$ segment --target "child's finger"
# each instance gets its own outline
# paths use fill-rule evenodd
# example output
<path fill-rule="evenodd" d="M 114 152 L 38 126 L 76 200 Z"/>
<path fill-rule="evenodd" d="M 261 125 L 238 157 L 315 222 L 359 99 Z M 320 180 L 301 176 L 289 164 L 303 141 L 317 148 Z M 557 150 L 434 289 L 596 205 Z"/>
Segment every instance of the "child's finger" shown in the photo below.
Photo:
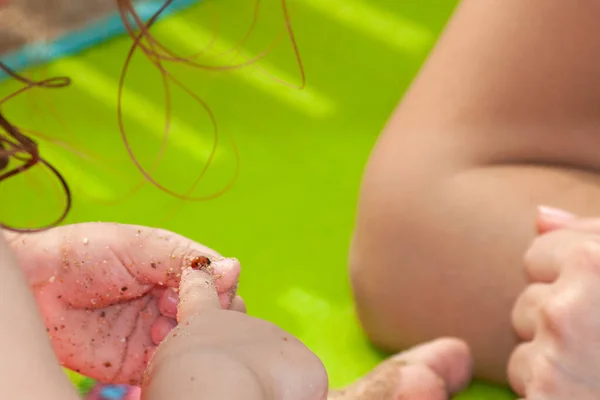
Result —
<path fill-rule="evenodd" d="M 228 308 L 231 310 L 244 313 L 244 315 L 247 311 L 247 309 L 245 303 L 241 297 L 239 296 L 235 296 L 231 303 L 231 306 Z"/>
<path fill-rule="evenodd" d="M 568 226 L 578 219 L 576 215 L 564 210 L 552 207 L 544 206 L 540 206 L 538 209 L 538 215 L 536 219 L 536 228 L 539 234 L 543 234 L 553 230 L 564 228 Z"/>
<path fill-rule="evenodd" d="M 194 315 L 207 310 L 220 309 L 221 305 L 213 279 L 205 270 L 195 270 L 190 268 L 183 271 L 181 279 L 179 294 L 179 300 L 177 318 L 180 324 L 190 318 Z"/>
<path fill-rule="evenodd" d="M 472 359 L 469 349 L 465 343 L 457 339 L 447 338 L 442 338 L 413 348 L 385 361 L 368 375 L 352 385 L 341 391 L 332 391 L 327 400 L 348 400 L 360 398 L 365 398 L 383 400 L 401 399 L 412 400 L 447 400 L 449 396 L 466 387 L 470 381 L 472 368 Z"/>
<path fill-rule="evenodd" d="M 430 368 L 444 383 L 449 393 L 455 393 L 465 388 L 469 383 L 472 373 L 473 362 L 471 353 L 467 344 L 460 340 L 452 338 L 441 338 L 431 342 L 419 345 L 393 358 L 412 364 L 422 364 Z"/>

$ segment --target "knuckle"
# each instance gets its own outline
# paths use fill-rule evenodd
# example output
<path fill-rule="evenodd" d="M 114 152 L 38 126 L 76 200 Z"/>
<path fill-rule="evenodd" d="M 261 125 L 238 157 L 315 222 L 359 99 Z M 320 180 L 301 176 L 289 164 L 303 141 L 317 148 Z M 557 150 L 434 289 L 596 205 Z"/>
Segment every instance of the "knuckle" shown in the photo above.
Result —
<path fill-rule="evenodd" d="M 540 306 L 543 302 L 547 294 L 547 286 L 543 284 L 530 284 L 525 290 L 517 299 L 511 311 L 511 317 L 512 325 L 517 335 L 523 339 L 527 339 L 534 335 L 535 329 L 535 315 Z"/>
<path fill-rule="evenodd" d="M 551 232 L 551 233 L 539 236 L 535 238 L 530 246 L 526 251 L 523 258 L 524 266 L 524 270 L 529 281 L 535 281 L 546 278 L 540 278 L 540 277 L 548 274 L 548 268 L 553 266 L 548 264 L 552 260 L 551 256 L 558 243 L 562 242 L 564 239 L 564 232 Z"/>
<path fill-rule="evenodd" d="M 573 247 L 568 256 L 566 268 L 570 268 L 593 273 L 600 276 L 600 244 L 595 240 L 591 238 L 586 238 Z"/>
<path fill-rule="evenodd" d="M 525 251 L 524 259 L 525 267 L 527 271 L 537 264 L 538 257 L 539 251 L 540 253 L 540 248 L 544 248 L 544 244 L 548 238 L 543 235 L 535 238 L 529 248 Z"/>
<path fill-rule="evenodd" d="M 541 346 L 537 341 L 520 344 L 513 352 L 510 358 L 508 368 L 508 376 L 511 387 L 516 394 L 524 398 L 546 398 L 547 395 L 556 391 L 556 384 L 558 376 L 556 366 L 552 354 L 548 352 L 547 347 Z"/>
<path fill-rule="evenodd" d="M 570 292 L 562 292 L 547 299 L 540 307 L 540 318 L 544 329 L 551 333 L 554 338 L 562 341 L 566 340 L 568 334 L 572 328 L 571 323 L 572 317 L 578 306 L 578 301 L 576 297 L 572 296 Z"/>
<path fill-rule="evenodd" d="M 525 393 L 528 397 L 535 398 L 539 396 L 543 398 L 556 392 L 556 387 L 558 380 L 557 371 L 555 363 L 550 355 L 546 352 L 540 353 L 538 352 L 533 358 L 531 362 L 532 374 L 532 378 L 530 383 L 526 389 Z"/>
<path fill-rule="evenodd" d="M 522 293 L 517 299 L 515 303 L 512 311 L 517 313 L 534 308 L 539 307 L 543 300 L 546 285 L 544 284 L 535 283 L 527 286 L 525 290 Z"/>
<path fill-rule="evenodd" d="M 508 377 L 510 385 L 515 393 L 521 396 L 525 395 L 526 382 L 530 381 L 531 370 L 528 363 L 531 345 L 531 343 L 523 343 L 516 347 L 510 357 L 508 367 Z"/>

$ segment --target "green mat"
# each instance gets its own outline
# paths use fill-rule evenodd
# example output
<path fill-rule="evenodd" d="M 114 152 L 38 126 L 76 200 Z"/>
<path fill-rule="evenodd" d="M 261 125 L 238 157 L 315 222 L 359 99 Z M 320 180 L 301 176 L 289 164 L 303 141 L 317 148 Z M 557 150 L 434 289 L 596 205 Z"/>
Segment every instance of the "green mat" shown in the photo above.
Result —
<path fill-rule="evenodd" d="M 8 103 L 5 110 L 18 124 L 64 141 L 83 153 L 84 160 L 59 144 L 42 141 L 42 152 L 62 171 L 74 188 L 75 204 L 68 222 L 98 220 L 155 225 L 176 231 L 241 260 L 244 268 L 240 288 L 252 314 L 271 320 L 302 339 L 327 365 L 333 386 L 345 385 L 369 370 L 382 358 L 366 341 L 354 318 L 346 268 L 347 254 L 362 171 L 378 133 L 422 63 L 453 8 L 455 2 L 378 0 L 297 0 L 289 4 L 308 80 L 308 88 L 302 92 L 275 82 L 268 74 L 297 83 L 298 71 L 289 42 L 285 39 L 256 67 L 220 73 L 202 72 L 183 66 L 172 66 L 175 74 L 210 105 L 219 123 L 219 151 L 198 193 L 209 194 L 227 183 L 234 172 L 235 156 L 228 138 L 233 138 L 241 155 L 240 174 L 234 186 L 223 196 L 207 202 L 181 202 L 147 184 L 133 195 L 119 200 L 141 177 L 129 160 L 117 130 L 116 103 L 118 77 L 131 40 L 121 37 L 79 55 L 34 70 L 37 75 L 69 74 L 75 83 L 67 90 L 30 92 Z M 211 64 L 232 60 L 216 54 L 236 44 L 250 25 L 251 2 L 208 1 L 164 20 L 154 32 L 181 53 L 188 54 L 210 42 L 215 14 L 219 16 L 218 37 L 201 61 Z M 207 115 L 181 90 L 173 87 L 173 131 L 169 148 L 155 176 L 170 187 L 183 191 L 201 170 L 214 140 Z M 125 120 L 133 147 L 144 165 L 150 165 L 159 148 L 164 120 L 164 98 L 158 72 L 140 58 L 135 61 L 126 85 Z M 44 181 L 47 176 L 40 171 L 2 185 L 2 192 L 19 193 L 17 201 L 0 198 L 0 205 L 12 216 L 28 216 L 11 222 L 41 221 L 60 202 L 59 194 Z M 281 33 L 284 26 L 279 1 L 266 2 L 246 49 L 256 55 Z M 507 390 L 476 384 L 459 399 L 511 400 Z M 15 82 L 0 85 L 2 95 L 16 88 Z M 53 111 L 44 111 L 51 102 Z"/>

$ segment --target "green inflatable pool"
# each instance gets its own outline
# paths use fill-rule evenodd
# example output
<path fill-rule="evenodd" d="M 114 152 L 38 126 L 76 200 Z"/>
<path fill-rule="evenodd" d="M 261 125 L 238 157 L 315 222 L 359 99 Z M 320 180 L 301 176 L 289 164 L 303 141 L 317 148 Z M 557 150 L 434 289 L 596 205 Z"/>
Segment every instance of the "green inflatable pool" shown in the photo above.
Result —
<path fill-rule="evenodd" d="M 240 287 L 251 314 L 271 320 L 300 338 L 325 361 L 333 386 L 345 385 L 372 368 L 383 357 L 367 343 L 354 317 L 346 269 L 346 260 L 362 169 L 379 132 L 422 63 L 455 4 L 433 0 L 411 2 L 392 0 L 297 0 L 289 5 L 309 85 L 302 92 L 276 82 L 271 76 L 298 83 L 298 70 L 288 39 L 284 38 L 258 66 L 220 73 L 195 70 L 181 65 L 170 66 L 178 78 L 209 104 L 219 124 L 219 149 L 196 194 L 210 194 L 227 184 L 235 172 L 234 140 L 240 159 L 239 175 L 233 187 L 222 196 L 205 202 L 182 202 L 147 184 L 131 195 L 126 194 L 142 179 L 128 157 L 118 132 L 116 105 L 119 73 L 131 42 L 128 37 L 117 38 L 74 57 L 64 59 L 32 70 L 37 76 L 70 75 L 75 83 L 70 89 L 33 91 L 7 103 L 5 111 L 20 125 L 53 137 L 52 141 L 40 140 L 43 154 L 59 168 L 72 185 L 75 201 L 68 222 L 103 220 L 159 226 L 176 231 L 241 260 L 244 268 Z M 183 55 L 205 46 L 209 47 L 198 60 L 207 64 L 231 63 L 236 52 L 221 54 L 242 39 L 250 24 L 251 2 L 209 1 L 168 17 L 156 26 L 155 34 Z M 183 192 L 203 169 L 215 137 L 206 113 L 183 91 L 172 85 L 172 134 L 165 156 L 154 175 L 169 187 Z M 134 151 L 144 165 L 150 167 L 160 147 L 165 117 L 163 88 L 157 71 L 139 57 L 134 60 L 124 95 L 124 118 Z M 20 194 L 16 200 L 0 199 L 3 208 L 20 223 L 43 220 L 60 204 L 60 196 L 44 172 L 39 171 L 3 184 L 2 190 Z M 283 32 L 284 24 L 278 0 L 263 5 L 254 32 L 243 48 L 257 55 Z M 507 390 L 476 383 L 458 399 L 504 400 L 514 398 Z M 2 96 L 15 89 L 14 81 L 0 84 Z M 218 15 L 218 38 L 212 39 L 214 16 Z"/>

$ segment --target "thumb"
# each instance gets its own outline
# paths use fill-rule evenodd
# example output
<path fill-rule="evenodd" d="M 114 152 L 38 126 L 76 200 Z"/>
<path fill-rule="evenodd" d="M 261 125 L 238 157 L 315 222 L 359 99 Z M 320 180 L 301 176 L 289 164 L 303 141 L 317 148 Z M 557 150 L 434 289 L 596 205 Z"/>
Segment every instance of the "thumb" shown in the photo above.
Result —
<path fill-rule="evenodd" d="M 177 318 L 179 324 L 188 320 L 193 316 L 207 310 L 221 309 L 221 304 L 217 292 L 214 281 L 210 274 L 205 269 L 195 270 L 191 268 L 187 268 L 182 273 L 179 291 L 179 298 Z"/>

